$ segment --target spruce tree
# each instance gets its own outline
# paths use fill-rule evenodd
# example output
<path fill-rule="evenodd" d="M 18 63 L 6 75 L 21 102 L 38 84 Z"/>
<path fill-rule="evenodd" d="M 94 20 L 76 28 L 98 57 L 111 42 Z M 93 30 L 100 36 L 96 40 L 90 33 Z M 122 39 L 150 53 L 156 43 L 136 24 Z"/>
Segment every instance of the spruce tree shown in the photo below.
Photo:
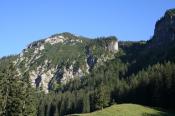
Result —
<path fill-rule="evenodd" d="M 24 81 L 26 85 L 25 92 L 26 90 L 25 94 L 26 92 L 25 97 L 25 101 L 24 99 L 25 103 L 23 109 L 23 115 L 26 116 L 36 116 L 37 112 L 37 103 L 38 101 L 36 100 L 36 96 L 34 88 L 32 88 L 30 78 L 29 80 L 29 76 L 27 72 L 23 75 L 23 83 Z"/>
<path fill-rule="evenodd" d="M 12 63 L 10 63 L 7 67 L 5 71 L 4 72 L 4 79 L 2 80 L 1 87 L 1 93 L 3 100 L 2 107 L 3 111 L 2 109 L 2 114 L 8 116 L 22 116 L 23 114 L 22 110 L 24 105 L 25 93 L 25 87 L 24 83 L 20 80 L 15 68 L 14 67 Z"/>

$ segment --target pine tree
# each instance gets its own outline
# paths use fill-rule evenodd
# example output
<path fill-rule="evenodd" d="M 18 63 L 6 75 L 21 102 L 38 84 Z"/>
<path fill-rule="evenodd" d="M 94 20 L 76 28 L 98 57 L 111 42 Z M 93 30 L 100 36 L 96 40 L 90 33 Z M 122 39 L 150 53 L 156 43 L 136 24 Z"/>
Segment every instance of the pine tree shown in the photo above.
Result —
<path fill-rule="evenodd" d="M 95 96 L 94 94 L 95 99 L 94 97 L 95 103 L 95 109 L 102 109 L 107 106 L 108 106 L 110 101 L 110 97 L 109 90 L 108 91 L 107 87 L 102 84 L 101 85 L 101 86 L 97 88 L 96 92 L 95 90 Z"/>
<path fill-rule="evenodd" d="M 25 99 L 25 103 L 23 109 L 23 115 L 26 116 L 36 116 L 37 110 L 36 111 L 37 107 L 37 102 L 34 87 L 33 89 L 30 82 L 32 81 L 30 81 L 28 73 L 25 73 L 23 77 L 23 83 L 24 81 L 26 85 L 25 92 L 26 90 Z"/>
<path fill-rule="evenodd" d="M 90 98 L 89 100 L 89 94 L 88 93 L 84 93 L 83 96 L 83 112 L 86 113 L 90 112 L 90 100 L 89 102 Z"/>
<path fill-rule="evenodd" d="M 1 86 L 1 94 L 3 99 L 2 108 L 2 114 L 8 116 L 22 116 L 23 114 L 22 110 L 24 105 L 25 93 L 25 88 L 24 90 L 25 86 L 24 83 L 21 81 L 17 75 L 18 75 L 12 63 L 7 66 L 6 70 L 4 70 L 4 77 L 0 86 Z"/>
<path fill-rule="evenodd" d="M 3 114 L 5 111 L 5 102 L 6 104 L 5 99 L 5 95 L 6 87 L 6 83 L 3 82 L 7 81 L 4 79 L 7 79 L 3 77 L 5 77 L 4 71 L 5 73 L 5 70 L 1 70 L 0 68 L 1 72 L 0 70 L 0 94 L 1 92 L 0 97 L 0 115 L 4 115 Z"/>

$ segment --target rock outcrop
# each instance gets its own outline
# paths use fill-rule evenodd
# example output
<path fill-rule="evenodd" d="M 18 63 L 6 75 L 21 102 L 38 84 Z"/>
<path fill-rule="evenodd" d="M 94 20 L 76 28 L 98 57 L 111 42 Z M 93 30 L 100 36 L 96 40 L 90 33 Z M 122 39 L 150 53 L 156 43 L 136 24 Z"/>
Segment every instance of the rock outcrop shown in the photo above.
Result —
<path fill-rule="evenodd" d="M 175 9 L 171 9 L 167 11 L 166 11 L 165 15 L 158 21 L 157 22 L 155 26 L 154 37 L 153 35 L 153 40 L 157 42 L 154 43 L 160 44 L 162 43 L 166 43 L 166 41 L 174 41 L 175 39 Z"/>
<path fill-rule="evenodd" d="M 112 40 L 108 46 L 108 50 L 112 52 L 117 52 L 118 50 L 118 41 L 114 41 L 116 40 L 113 41 Z"/>

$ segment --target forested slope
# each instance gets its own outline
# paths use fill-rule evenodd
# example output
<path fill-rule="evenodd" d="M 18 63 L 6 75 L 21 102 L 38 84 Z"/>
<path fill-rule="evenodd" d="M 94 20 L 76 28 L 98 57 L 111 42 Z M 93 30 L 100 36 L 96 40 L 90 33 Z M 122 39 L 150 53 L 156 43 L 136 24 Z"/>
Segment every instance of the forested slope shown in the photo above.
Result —
<path fill-rule="evenodd" d="M 76 40 L 77 38 L 70 41 L 67 37 L 72 34 L 65 35 L 66 40 L 62 43 L 56 43 L 56 46 L 51 43 L 61 41 L 54 38 L 55 36 L 45 40 L 46 44 L 46 50 L 37 52 L 37 54 L 44 53 L 44 60 L 42 55 L 38 60 L 31 59 L 33 60 L 30 62 L 38 62 L 36 63 L 26 64 L 26 62 L 20 62 L 18 66 L 14 61 L 19 58 L 20 55 L 2 58 L 0 61 L 0 92 L 1 90 L 0 101 L 1 105 L 0 109 L 0 113 L 4 115 L 12 115 L 16 116 L 29 114 L 32 116 L 61 116 L 69 114 L 90 112 L 102 109 L 116 103 L 135 103 L 155 107 L 161 107 L 166 109 L 175 110 L 175 51 L 175 9 L 170 9 L 165 14 L 156 24 L 154 35 L 150 40 L 146 41 L 131 42 L 121 41 L 119 43 L 119 50 L 114 51 L 116 43 L 116 38 L 112 37 L 97 39 L 91 41 L 85 38 Z M 89 68 L 88 72 L 78 78 L 69 79 L 66 83 L 62 84 L 60 80 L 65 77 L 71 77 L 67 74 L 74 74 L 70 66 L 72 65 L 83 70 L 80 64 L 84 66 L 88 62 L 84 62 L 89 61 Z M 56 66 L 56 63 L 60 63 L 64 68 L 57 67 L 61 69 L 56 71 L 58 75 L 47 76 L 48 73 L 43 73 L 41 74 L 37 72 L 43 69 L 37 70 L 38 64 L 43 66 L 40 66 L 50 70 L 52 66 Z M 32 70 L 36 71 L 41 83 L 35 89 L 31 86 L 33 81 L 29 72 L 27 72 Z M 57 54 L 63 53 L 64 50 L 71 50 L 73 47 L 76 53 L 82 55 L 75 55 L 70 53 L 71 57 L 70 59 L 68 54 L 64 54 L 63 58 Z M 38 42 L 34 42 L 33 44 L 29 45 L 29 49 L 33 49 L 33 47 L 37 50 Z M 45 91 L 44 92 L 42 83 L 45 83 L 44 90 L 47 90 L 50 83 L 52 85 L 47 95 Z M 31 51 L 23 55 L 29 55 L 29 59 L 35 51 Z M 62 71 L 69 76 L 61 75 L 62 78 L 57 78 Z M 49 58 L 53 61 L 45 63 L 45 58 Z M 55 37 L 62 38 L 62 34 Z M 73 58 L 76 62 L 74 64 L 71 58 Z M 25 68 L 25 64 L 30 67 L 29 68 Z M 86 42 L 81 44 L 81 40 Z M 90 51 L 86 50 L 86 48 L 90 48 Z M 28 56 L 24 61 L 28 61 Z M 42 48 L 41 46 L 43 39 L 39 45 Z M 81 52 L 82 49 L 87 52 Z M 47 44 L 49 40 L 50 45 Z M 60 61 L 66 61 L 63 63 Z"/>

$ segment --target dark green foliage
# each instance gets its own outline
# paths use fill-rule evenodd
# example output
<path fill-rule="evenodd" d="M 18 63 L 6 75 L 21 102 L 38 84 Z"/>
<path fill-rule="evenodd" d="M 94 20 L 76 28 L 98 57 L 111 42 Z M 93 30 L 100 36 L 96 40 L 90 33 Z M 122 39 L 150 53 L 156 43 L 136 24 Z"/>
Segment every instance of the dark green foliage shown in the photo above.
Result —
<path fill-rule="evenodd" d="M 110 43 L 118 39 L 115 37 L 103 37 L 92 40 L 82 37 L 78 37 L 69 33 L 55 34 L 51 37 L 63 36 L 68 38 L 65 43 L 59 43 L 52 45 L 48 43 L 45 44 L 45 49 L 41 53 L 41 57 L 31 62 L 30 66 L 30 70 L 35 70 L 37 66 L 42 65 L 46 59 L 50 62 L 46 67 L 49 69 L 57 66 L 61 69 L 68 68 L 72 65 L 75 72 L 80 68 L 86 73 L 86 62 L 93 61 L 89 65 L 91 68 L 90 73 L 81 78 L 77 78 L 68 82 L 64 86 L 58 79 L 57 81 L 56 74 L 49 84 L 51 85 L 50 93 L 46 94 L 42 93 L 39 89 L 37 91 L 32 89 L 28 73 L 26 71 L 22 76 L 18 76 L 14 67 L 10 62 L 14 61 L 15 56 L 0 59 L 0 114 L 4 115 L 13 116 L 61 116 L 76 113 L 86 113 L 105 108 L 115 103 L 123 103 L 128 102 L 142 104 L 150 106 L 166 108 L 175 110 L 175 51 L 175 38 L 169 38 L 161 40 L 154 35 L 151 40 L 147 41 L 132 42 L 128 41 L 119 43 L 120 51 L 116 53 L 107 50 Z M 32 56 L 37 45 L 43 42 L 43 40 L 32 43 L 30 48 L 24 54 L 25 57 L 32 58 L 37 56 Z M 114 58 L 104 62 L 99 66 L 94 67 L 93 64 L 97 62 L 99 58 L 105 57 L 108 56 Z M 25 70 L 24 66 L 26 62 L 24 59 L 18 66 L 22 72 Z M 83 42 L 72 43 L 70 40 L 75 40 L 75 38 Z M 170 9 L 167 13 L 172 15 L 175 11 Z M 94 60 L 88 60 L 89 58 Z M 159 21 L 157 25 L 161 22 Z"/>
<path fill-rule="evenodd" d="M 49 44 L 47 44 L 45 49 L 44 52 L 44 56 L 42 57 L 45 57 L 49 59 L 50 60 L 52 60 L 52 64 L 57 65 L 57 64 L 66 63 L 72 63 L 74 60 L 79 61 L 80 64 L 84 64 L 85 60 L 84 61 L 85 57 L 85 50 L 81 44 L 75 45 L 64 45 L 60 44 L 52 45 L 52 46 Z"/>
<path fill-rule="evenodd" d="M 94 101 L 95 109 L 103 109 L 103 108 L 108 106 L 110 101 L 110 97 L 109 88 L 106 87 L 102 84 L 103 85 L 99 85 L 101 86 L 97 88 L 97 89 L 94 93 Z"/>
<path fill-rule="evenodd" d="M 170 59 L 174 56 L 165 57 L 162 55 L 164 62 L 161 63 L 155 62 L 160 60 L 158 55 L 155 52 L 155 60 L 151 62 L 153 56 L 149 56 L 150 52 L 149 50 L 146 50 L 148 45 L 143 42 L 132 43 L 123 43 L 122 50 L 115 55 L 115 59 L 106 62 L 101 66 L 93 70 L 90 75 L 80 80 L 74 80 L 59 88 L 62 92 L 62 93 L 55 94 L 59 96 L 64 96 L 60 102 L 58 102 L 59 105 L 57 106 L 59 114 L 62 115 L 73 113 L 87 112 L 96 110 L 97 109 L 101 109 L 114 103 L 122 103 L 129 102 L 147 105 L 152 106 L 174 109 L 174 104 L 175 102 L 173 98 L 175 97 L 174 84 L 175 86 L 174 71 L 175 65 L 172 58 L 171 62 L 166 62 L 166 60 Z M 142 54 L 146 55 L 150 62 L 141 62 L 140 58 L 144 58 Z M 158 52 L 164 53 L 165 49 Z M 136 63 L 139 62 L 139 65 Z"/>
<path fill-rule="evenodd" d="M 6 66 L 6 70 L 5 68 L 2 72 L 0 83 L 1 82 L 0 86 L 1 90 L 1 100 L 2 98 L 1 105 L 2 106 L 1 113 L 2 115 L 17 116 L 22 116 L 22 114 L 25 96 L 25 86 L 23 82 L 18 79 L 20 78 L 16 76 L 17 74 L 12 64 L 8 64 L 10 65 Z"/>
<path fill-rule="evenodd" d="M 26 82 L 21 80 L 17 73 L 15 68 L 11 62 L 11 58 L 7 58 L 6 60 L 1 60 L 1 66 L 4 66 L 0 68 L 0 115 L 7 116 L 35 116 L 36 114 L 36 103 L 34 95 L 32 95 L 36 92 L 33 90 L 32 89 L 30 83 Z M 27 76 L 26 79 L 28 78 Z M 3 64 L 5 65 L 2 65 Z"/>
<path fill-rule="evenodd" d="M 37 102 L 38 102 L 36 98 L 36 93 L 35 89 L 31 86 L 31 81 L 30 81 L 28 73 L 24 73 L 26 74 L 23 76 L 23 82 L 25 82 L 26 86 L 25 92 L 25 96 L 24 96 L 25 98 L 25 102 L 23 110 L 23 116 L 35 116 L 37 112 Z"/>
<path fill-rule="evenodd" d="M 9 115 L 40 116 L 61 116 L 74 113 L 90 112 L 98 109 L 102 109 L 114 103 L 122 103 L 129 102 L 147 105 L 152 106 L 174 109 L 175 85 L 175 75 L 174 71 L 175 69 L 173 49 L 174 49 L 173 44 L 171 47 L 167 47 L 157 52 L 157 47 L 152 51 L 146 48 L 153 43 L 137 42 L 121 42 L 120 44 L 121 48 L 120 52 L 116 53 L 114 59 L 109 60 L 99 67 L 92 70 L 91 73 L 83 78 L 79 79 L 72 80 L 65 85 L 61 85 L 61 83 L 55 83 L 53 86 L 53 91 L 46 95 L 38 90 L 36 94 L 35 90 L 31 86 L 28 74 L 28 72 L 24 73 L 23 78 L 13 78 L 16 74 L 13 66 L 8 64 L 11 58 L 5 58 L 0 60 L 1 65 L 0 72 L 1 91 L 0 100 L 1 106 L 0 108 L 1 114 L 6 113 Z M 77 60 L 75 55 L 70 53 L 70 56 L 62 57 L 66 55 L 65 53 L 61 58 L 57 56 L 48 55 L 47 58 L 55 59 L 55 62 L 60 62 L 61 64 L 61 59 L 65 59 L 63 64 L 69 68 L 71 62 L 72 62 L 71 58 L 75 59 L 76 62 L 73 66 L 75 71 L 84 63 L 80 60 Z M 66 49 L 64 45 L 60 45 L 60 46 L 52 49 L 52 51 L 57 48 L 62 49 Z M 75 49 L 79 50 L 78 46 L 69 46 L 69 49 Z M 107 43 L 100 42 L 95 44 L 104 45 Z M 91 45 L 88 49 L 92 49 L 92 52 L 96 54 Z M 6 102 L 5 98 L 6 93 L 9 96 Z M 51 51 L 47 51 L 47 47 L 45 52 L 47 52 L 54 55 Z M 168 48 L 169 52 L 168 51 L 165 58 L 165 53 Z M 10 94 L 8 93 L 7 88 L 12 88 L 8 90 L 10 90 Z M 41 61 L 35 61 L 39 64 L 43 62 Z M 67 57 L 71 60 L 65 60 Z M 76 55 L 80 53 L 78 50 Z M 162 54 L 161 57 L 157 54 Z M 57 53 L 61 55 L 61 52 Z M 81 58 L 86 56 L 80 56 Z M 48 47 L 50 46 L 48 43 Z M 171 60 L 168 62 L 166 61 Z M 44 62 L 44 56 L 43 59 Z"/>
<path fill-rule="evenodd" d="M 130 87 L 131 88 L 133 89 L 130 91 L 130 95 L 134 96 L 130 98 L 134 101 L 137 103 L 140 103 L 148 105 L 159 106 L 167 108 L 173 108 L 174 106 L 173 102 L 174 103 L 175 102 L 173 98 L 175 97 L 174 82 L 175 76 L 174 78 L 175 72 L 172 70 L 175 70 L 175 64 L 169 62 L 162 65 L 158 64 L 157 64 L 145 70 L 141 71 L 136 75 L 132 77 L 131 76 Z"/>
<path fill-rule="evenodd" d="M 84 94 L 83 97 L 83 101 L 82 99 L 83 103 L 83 108 L 82 112 L 86 113 L 90 112 L 90 98 L 88 94 Z"/>
<path fill-rule="evenodd" d="M 171 9 L 167 10 L 165 14 L 168 15 L 173 16 L 171 15 L 175 15 L 175 9 Z"/>

